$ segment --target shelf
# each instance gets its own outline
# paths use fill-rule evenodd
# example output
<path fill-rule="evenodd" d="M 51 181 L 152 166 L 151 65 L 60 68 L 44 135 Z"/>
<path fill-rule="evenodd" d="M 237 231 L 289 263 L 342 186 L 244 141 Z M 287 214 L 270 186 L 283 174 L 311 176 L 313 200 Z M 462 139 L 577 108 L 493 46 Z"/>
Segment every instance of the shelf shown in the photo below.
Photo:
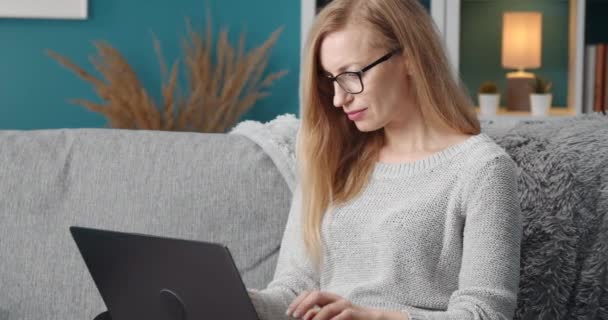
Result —
<path fill-rule="evenodd" d="M 554 84 L 556 104 L 566 105 L 573 111 L 551 113 L 548 117 L 555 115 L 575 115 L 583 113 L 584 40 L 586 0 L 505 1 L 501 0 L 432 0 L 431 9 L 435 6 L 439 12 L 434 17 L 443 35 L 449 58 L 456 76 L 460 77 L 468 88 L 473 90 L 485 81 L 489 80 L 505 87 L 504 71 L 501 66 L 501 14 L 508 10 L 521 11 L 531 10 L 544 12 L 543 24 L 546 24 L 543 34 L 543 64 L 541 69 L 532 71 L 550 79 Z M 531 115 L 506 113 L 501 114 L 510 117 L 532 117 Z"/>
<path fill-rule="evenodd" d="M 479 115 L 479 107 L 474 107 L 481 120 L 506 121 L 538 120 L 550 120 L 573 116 L 575 116 L 576 112 L 573 108 L 569 108 L 553 106 L 549 111 L 548 115 L 538 116 L 533 116 L 530 112 L 526 111 L 510 111 L 503 107 L 500 107 L 496 115 L 485 115 L 483 116 Z"/>

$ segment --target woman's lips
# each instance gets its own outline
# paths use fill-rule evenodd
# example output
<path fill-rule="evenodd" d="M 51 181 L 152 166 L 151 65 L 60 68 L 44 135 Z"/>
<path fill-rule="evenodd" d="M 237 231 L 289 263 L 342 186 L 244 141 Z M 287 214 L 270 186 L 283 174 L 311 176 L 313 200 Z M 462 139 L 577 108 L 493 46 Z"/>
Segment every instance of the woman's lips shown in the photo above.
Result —
<path fill-rule="evenodd" d="M 363 109 L 361 109 L 350 112 L 347 112 L 347 115 L 350 120 L 355 121 L 362 119 L 364 115 L 367 108 Z"/>

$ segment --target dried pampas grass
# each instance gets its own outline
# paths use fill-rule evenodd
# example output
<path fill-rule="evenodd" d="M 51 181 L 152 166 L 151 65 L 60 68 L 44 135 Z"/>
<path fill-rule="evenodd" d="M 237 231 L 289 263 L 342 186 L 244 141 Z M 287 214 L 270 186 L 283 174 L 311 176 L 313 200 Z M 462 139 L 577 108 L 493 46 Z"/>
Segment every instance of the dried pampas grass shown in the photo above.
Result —
<path fill-rule="evenodd" d="M 273 82 L 286 74 L 286 70 L 264 76 L 268 61 L 269 52 L 281 33 L 282 28 L 276 29 L 264 43 L 248 52 L 245 52 L 245 37 L 242 33 L 236 49 L 229 43 L 227 30 L 220 30 L 215 48 L 216 59 L 213 59 L 213 34 L 209 17 L 205 38 L 193 30 L 189 22 L 187 24 L 187 38 L 182 40 L 184 51 L 183 63 L 188 83 L 185 92 L 179 85 L 179 61 L 175 61 L 169 71 L 163 57 L 159 40 L 155 38 L 154 45 L 162 73 L 162 105 L 157 106 L 139 80 L 136 73 L 119 51 L 106 42 L 99 41 L 94 43 L 97 50 L 97 56 L 90 57 L 91 62 L 103 79 L 98 78 L 72 62 L 67 58 L 47 49 L 47 54 L 86 81 L 92 84 L 103 103 L 99 103 L 78 99 L 69 101 L 104 115 L 112 128 L 178 131 L 225 132 L 234 126 L 243 114 L 247 111 L 260 99 L 269 95 L 264 89 L 269 88 Z"/>

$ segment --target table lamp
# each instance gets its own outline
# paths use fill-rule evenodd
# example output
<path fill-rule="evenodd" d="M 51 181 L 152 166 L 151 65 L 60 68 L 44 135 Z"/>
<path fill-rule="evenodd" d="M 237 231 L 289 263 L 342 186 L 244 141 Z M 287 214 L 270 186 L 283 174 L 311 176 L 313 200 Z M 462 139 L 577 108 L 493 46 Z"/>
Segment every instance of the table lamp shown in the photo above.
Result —
<path fill-rule="evenodd" d="M 524 71 L 527 68 L 539 68 L 541 64 L 542 22 L 542 14 L 539 12 L 504 12 L 503 17 L 502 42 L 502 66 L 507 69 L 516 69 L 517 71 L 506 73 L 507 83 L 506 106 L 508 110 L 525 111 L 530 111 L 530 80 L 534 78 L 534 74 Z"/>

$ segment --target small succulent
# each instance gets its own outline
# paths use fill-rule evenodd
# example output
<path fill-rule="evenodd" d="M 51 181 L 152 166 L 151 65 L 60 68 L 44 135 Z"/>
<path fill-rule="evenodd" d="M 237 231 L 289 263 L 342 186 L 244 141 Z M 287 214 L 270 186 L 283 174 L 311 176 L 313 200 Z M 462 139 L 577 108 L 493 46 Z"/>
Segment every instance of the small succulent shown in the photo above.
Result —
<path fill-rule="evenodd" d="M 537 76 L 535 78 L 531 80 L 531 88 L 533 93 L 538 94 L 545 94 L 550 93 L 551 88 L 553 83 L 541 77 Z"/>
<path fill-rule="evenodd" d="M 482 94 L 497 94 L 498 92 L 498 88 L 496 84 L 494 82 L 490 81 L 485 81 L 487 82 L 482 83 L 479 88 L 479 93 Z"/>

